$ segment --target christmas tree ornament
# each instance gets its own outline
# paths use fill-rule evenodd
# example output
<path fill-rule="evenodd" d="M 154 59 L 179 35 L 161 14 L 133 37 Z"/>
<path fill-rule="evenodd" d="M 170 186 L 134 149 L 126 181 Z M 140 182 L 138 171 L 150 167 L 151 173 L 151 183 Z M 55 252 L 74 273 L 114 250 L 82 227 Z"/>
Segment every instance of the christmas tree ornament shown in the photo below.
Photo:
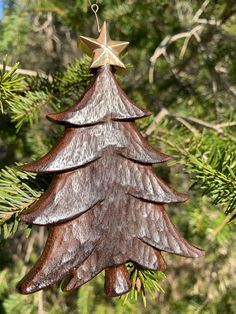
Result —
<path fill-rule="evenodd" d="M 32 207 L 21 213 L 20 219 L 26 223 L 49 227 L 49 235 L 42 254 L 32 269 L 19 283 L 19 291 L 24 294 L 32 293 L 65 279 L 62 290 L 68 291 L 78 288 L 90 280 L 105 269 L 105 292 L 110 296 L 122 295 L 131 289 L 130 277 L 125 264 L 130 261 L 150 270 L 163 270 L 165 266 L 162 251 L 187 257 L 201 257 L 204 252 L 188 243 L 179 233 L 170 220 L 163 204 L 185 202 L 188 197 L 173 190 L 156 175 L 152 165 L 169 160 L 168 156 L 149 145 L 135 126 L 135 120 L 151 114 L 133 103 L 122 90 L 114 75 L 117 67 L 125 68 L 119 55 L 129 43 L 110 40 L 105 22 L 97 39 L 81 37 L 83 43 L 93 55 L 91 67 L 96 73 L 94 80 L 76 105 L 62 113 L 48 115 L 49 119 L 65 125 L 64 133 L 52 150 L 39 160 L 22 167 L 26 171 L 38 173 L 54 173 L 55 175 L 48 189 Z"/>

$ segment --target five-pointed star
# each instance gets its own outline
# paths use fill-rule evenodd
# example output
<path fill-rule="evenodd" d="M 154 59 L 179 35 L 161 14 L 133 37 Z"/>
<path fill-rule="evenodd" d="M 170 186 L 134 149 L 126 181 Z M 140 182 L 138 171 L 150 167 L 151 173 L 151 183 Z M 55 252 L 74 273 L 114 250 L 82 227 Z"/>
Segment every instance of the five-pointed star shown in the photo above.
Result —
<path fill-rule="evenodd" d="M 125 68 L 125 66 L 122 61 L 118 57 L 121 52 L 128 46 L 129 42 L 118 41 L 114 41 L 110 39 L 109 34 L 106 23 L 105 21 L 102 27 L 98 38 L 96 39 L 88 37 L 80 36 L 81 41 L 86 47 L 89 51 L 90 54 L 93 53 L 93 58 L 91 68 L 96 68 L 108 64 L 120 67 Z"/>

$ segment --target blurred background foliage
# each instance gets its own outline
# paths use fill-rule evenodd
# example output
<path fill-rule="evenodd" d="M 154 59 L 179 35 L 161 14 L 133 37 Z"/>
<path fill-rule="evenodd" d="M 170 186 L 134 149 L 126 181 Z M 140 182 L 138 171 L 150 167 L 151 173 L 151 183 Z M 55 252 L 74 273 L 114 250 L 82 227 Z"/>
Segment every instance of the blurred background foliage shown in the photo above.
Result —
<path fill-rule="evenodd" d="M 0 56 L 2 61 L 0 75 L 0 230 L 0 314 L 38 313 L 115 314 L 136 313 L 187 313 L 236 313 L 236 251 L 235 247 L 236 235 L 235 229 L 236 201 L 236 144 L 236 4 L 235 0 L 172 0 L 129 0 L 125 1 L 113 0 L 99 1 L 99 18 L 109 20 L 111 38 L 130 41 L 128 52 L 124 58 L 128 71 L 117 76 L 127 94 L 138 103 L 152 111 L 154 116 L 138 121 L 138 126 L 149 141 L 174 158 L 168 164 L 157 168 L 158 173 L 175 188 L 190 195 L 190 200 L 184 205 L 167 208 L 171 218 L 189 241 L 206 250 L 206 258 L 193 260 L 165 254 L 168 265 L 165 280 L 160 283 L 165 293 L 160 291 L 153 296 L 147 292 L 147 308 L 143 306 L 142 300 L 109 299 L 103 294 L 103 275 L 99 276 L 76 292 L 64 294 L 55 287 L 29 296 L 20 296 L 14 286 L 41 253 L 47 231 L 36 227 L 30 235 L 31 227 L 18 223 L 18 213 L 32 204 L 47 187 L 50 177 L 27 174 L 17 169 L 16 165 L 38 158 L 48 151 L 62 132 L 62 128 L 44 119 L 47 112 L 64 110 L 76 102 L 93 75 L 89 70 L 89 58 L 83 57 L 78 45 L 79 35 L 97 37 L 95 20 L 87 0 L 70 0 L 66 1 L 50 0 L 10 0 L 4 2 L 4 10 L 0 25 Z"/>

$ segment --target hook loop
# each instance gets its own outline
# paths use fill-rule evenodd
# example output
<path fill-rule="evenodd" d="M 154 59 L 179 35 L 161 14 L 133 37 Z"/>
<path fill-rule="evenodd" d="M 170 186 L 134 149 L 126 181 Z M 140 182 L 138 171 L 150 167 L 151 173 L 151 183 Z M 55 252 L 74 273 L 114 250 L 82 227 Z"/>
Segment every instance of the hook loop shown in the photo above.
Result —
<path fill-rule="evenodd" d="M 101 30 L 98 17 L 97 13 L 99 9 L 99 5 L 98 4 L 99 0 L 95 0 L 97 1 L 94 3 L 91 2 L 91 0 L 89 0 L 89 2 L 91 9 L 93 12 L 95 16 L 97 27 L 99 34 Z"/>
<path fill-rule="evenodd" d="M 98 12 L 99 8 L 98 4 L 92 4 L 91 7 L 92 11 L 96 14 Z"/>

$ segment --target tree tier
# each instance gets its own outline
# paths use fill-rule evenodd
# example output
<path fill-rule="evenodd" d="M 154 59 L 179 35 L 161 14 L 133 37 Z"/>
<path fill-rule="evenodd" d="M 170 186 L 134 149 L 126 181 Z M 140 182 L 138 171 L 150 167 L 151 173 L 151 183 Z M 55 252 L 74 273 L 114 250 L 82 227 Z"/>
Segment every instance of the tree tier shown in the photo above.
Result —
<path fill-rule="evenodd" d="M 92 126 L 79 128 L 67 128 L 62 137 L 54 147 L 52 150 L 39 160 L 24 166 L 21 168 L 26 171 L 41 173 L 54 172 L 63 172 L 68 170 L 77 168 L 95 160 L 105 155 L 108 150 L 113 151 L 127 158 L 138 161 L 138 162 L 151 164 L 163 162 L 171 158 L 150 146 L 140 134 L 136 128 L 134 123 L 128 122 L 111 122 Z"/>
<path fill-rule="evenodd" d="M 164 267 L 163 260 L 157 251 L 163 251 L 189 257 L 198 257 L 204 255 L 203 251 L 194 247 L 181 237 L 176 229 L 171 222 L 162 205 L 141 201 L 126 194 L 123 199 L 115 199 L 101 202 L 88 211 L 76 218 L 68 222 L 51 227 L 48 239 L 43 252 L 38 261 L 33 268 L 25 277 L 20 284 L 19 288 L 22 293 L 31 293 L 46 287 L 60 280 L 69 274 L 73 277 L 64 290 L 70 290 L 86 282 L 102 270 L 108 267 L 123 264 L 128 261 L 132 261 L 147 269 L 156 270 Z"/>
<path fill-rule="evenodd" d="M 98 69 L 98 73 L 91 85 L 82 96 L 78 104 L 61 113 L 48 115 L 49 118 L 58 122 L 80 126 L 98 123 L 111 120 L 132 120 L 144 117 L 152 114 L 140 108 L 131 101 L 121 88 L 112 73 L 112 68 L 109 66 L 104 66 Z"/>
<path fill-rule="evenodd" d="M 74 218 L 94 206 L 96 203 L 104 201 L 109 203 L 121 200 L 127 195 L 131 195 L 139 199 L 143 199 L 147 201 L 159 203 L 168 203 L 183 202 L 187 199 L 186 195 L 177 193 L 166 184 L 156 175 L 151 166 L 137 163 L 118 155 L 112 154 L 108 154 L 103 157 L 87 165 L 76 170 L 56 175 L 49 188 L 37 202 L 30 208 L 22 213 L 20 219 L 31 224 L 48 225 L 63 222 Z M 130 206 L 128 203 L 123 206 Z"/>

